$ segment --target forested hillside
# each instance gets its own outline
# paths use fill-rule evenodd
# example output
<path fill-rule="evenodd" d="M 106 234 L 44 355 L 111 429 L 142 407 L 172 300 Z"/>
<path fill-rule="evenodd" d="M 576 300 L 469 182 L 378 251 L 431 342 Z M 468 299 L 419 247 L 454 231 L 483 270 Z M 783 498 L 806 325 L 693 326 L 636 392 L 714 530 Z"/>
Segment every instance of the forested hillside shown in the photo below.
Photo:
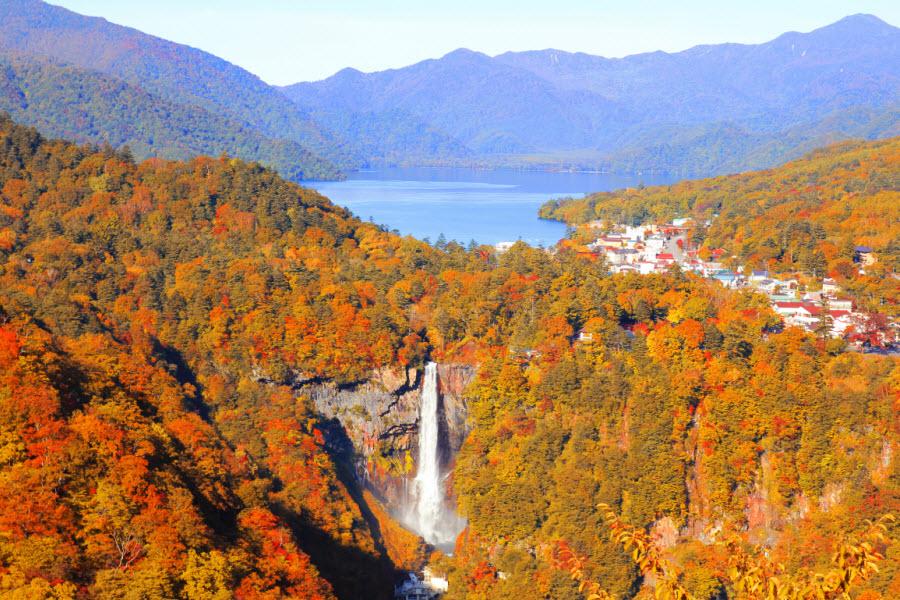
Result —
<path fill-rule="evenodd" d="M 676 566 L 678 583 L 694 598 L 764 598 L 734 585 L 732 569 L 759 565 L 763 581 L 804 582 L 807 572 L 827 573 L 836 542 L 866 528 L 865 521 L 900 509 L 897 463 L 889 455 L 898 442 L 898 361 L 887 357 L 825 352 L 825 344 L 794 328 L 777 333 L 777 321 L 760 298 L 726 292 L 714 284 L 668 276 L 630 276 L 599 280 L 568 273 L 551 281 L 559 295 L 536 303 L 533 312 L 543 336 L 527 355 L 499 351 L 484 361 L 471 394 L 470 411 L 475 427 L 458 458 L 453 482 L 469 524 L 446 568 L 451 572 L 449 598 L 583 599 L 569 572 L 558 570 L 566 550 L 578 557 L 581 577 L 619 598 L 634 597 L 651 580 L 613 538 L 602 504 L 606 503 L 640 530 L 649 529 L 659 552 Z M 900 590 L 899 548 L 892 547 L 880 574 L 858 588 L 872 598 L 894 598 Z M 766 568 L 760 556 L 739 567 L 729 561 L 738 553 L 716 543 L 735 534 L 741 549 L 757 544 L 778 567 Z M 590 338 L 571 344 L 571 322 L 563 315 L 579 315 Z"/>
<path fill-rule="evenodd" d="M 469 524 L 452 558 L 436 559 L 452 582 L 448 598 L 583 598 L 556 550 L 567 547 L 585 560 L 584 575 L 625 598 L 651 584 L 610 539 L 599 502 L 606 502 L 636 526 L 662 533 L 665 553 L 685 571 L 684 582 L 699 599 L 737 595 L 722 547 L 708 542 L 721 532 L 740 536 L 740 544 L 766 544 L 791 576 L 826 567 L 838 541 L 864 531 L 864 519 L 900 512 L 897 401 L 900 367 L 895 357 L 845 353 L 799 329 L 784 329 L 763 298 L 675 272 L 652 276 L 609 276 L 603 262 L 580 255 L 564 242 L 553 253 L 519 244 L 499 257 L 492 249 L 429 244 L 387 233 L 255 164 L 224 158 L 136 162 L 122 153 L 47 139 L 4 119 L 0 126 L 0 585 L 3 595 L 27 598 L 389 598 L 397 568 L 422 563 L 425 550 L 401 532 L 353 474 L 338 420 L 325 421 L 305 395 L 307 382 L 332 381 L 349 394 L 378 369 L 420 369 L 426 360 L 474 365 L 479 376 L 467 394 L 471 428 L 450 483 Z M 888 553 L 879 574 L 852 584 L 873 599 L 900 594 L 897 549 L 878 542 L 875 551 Z"/>
<path fill-rule="evenodd" d="M 334 165 L 312 154 L 295 141 L 267 138 L 252 128 L 196 106 L 174 104 L 117 79 L 94 72 L 56 63 L 49 59 L 11 54 L 0 54 L 0 108 L 18 121 L 35 127 L 49 136 L 63 137 L 85 143 L 107 143 L 116 148 L 128 147 L 138 160 L 154 156 L 171 159 L 187 159 L 199 154 L 212 155 L 228 154 L 248 160 L 255 160 L 277 169 L 282 176 L 291 180 L 336 178 L 340 174 Z"/>
<path fill-rule="evenodd" d="M 277 308 L 291 287 L 290 278 L 305 278 L 301 248 L 327 248 L 349 261 L 341 245 L 359 227 L 376 237 L 382 235 L 373 226 L 362 226 L 325 200 L 255 166 L 234 160 L 198 159 L 188 163 L 149 162 L 137 165 L 124 155 L 45 140 L 5 119 L 0 127 L 0 179 L 3 198 L 0 303 L 3 309 L 2 476 L 0 587 L 47 598 L 52 585 L 58 597 L 139 598 L 203 597 L 190 590 L 205 589 L 221 598 L 224 589 L 239 590 L 239 597 L 361 597 L 386 597 L 394 574 L 376 522 L 352 481 L 343 476 L 326 449 L 316 415 L 286 387 L 262 381 L 253 368 L 265 368 L 269 378 L 288 382 L 283 356 L 264 349 L 270 332 L 285 330 L 266 321 L 265 313 L 284 324 L 287 314 Z M 367 324 L 350 303 L 334 299 L 335 316 L 323 318 L 322 338 L 347 335 L 319 365 L 305 359 L 291 364 L 349 378 L 355 371 L 338 356 L 352 355 Z M 290 307 L 314 288 L 300 284 Z M 293 260 L 284 258 L 285 247 L 300 252 Z M 339 318 L 348 319 L 348 332 L 335 326 Z M 317 310 L 328 311 L 332 305 L 325 298 Z M 314 257 L 327 262 L 328 249 Z"/>
<path fill-rule="evenodd" d="M 577 225 L 597 220 L 628 224 L 665 223 L 674 218 L 689 217 L 695 222 L 694 238 L 701 246 L 700 253 L 706 255 L 720 247 L 736 266 L 786 273 L 800 272 L 820 278 L 827 275 L 834 278 L 860 300 L 881 311 L 897 312 L 899 282 L 895 276 L 900 264 L 900 137 L 876 142 L 848 142 L 812 152 L 801 159 L 773 169 L 709 179 L 684 181 L 674 184 L 594 194 L 581 199 L 552 200 L 542 207 L 540 216 Z M 868 246 L 879 256 L 878 262 L 861 273 L 853 264 L 855 247 Z"/>
<path fill-rule="evenodd" d="M 112 89 L 123 88 L 117 98 L 139 101 L 135 104 L 116 104 L 103 133 L 119 139 L 134 139 L 138 147 L 146 143 L 145 131 L 158 131 L 170 141 L 184 137 L 187 145 L 203 141 L 202 153 L 218 153 L 218 147 L 224 145 L 230 154 L 269 162 L 271 166 L 285 167 L 279 160 L 297 161 L 289 172 L 282 171 L 288 178 L 302 171 L 310 178 L 333 176 L 336 163 L 347 167 L 358 163 L 342 142 L 315 124 L 303 111 L 253 74 L 205 52 L 168 41 L 97 18 L 84 16 L 38 0 L 7 0 L 0 5 L 0 47 L 6 54 L 23 59 L 54 62 L 77 70 L 42 65 L 49 73 L 35 73 L 33 64 L 24 75 L 25 91 L 36 94 L 35 102 L 77 100 L 71 110 L 82 110 L 90 116 L 110 107 Z M 50 125 L 49 135 L 61 134 L 60 128 L 74 130 L 78 137 L 98 142 L 88 124 L 61 121 L 60 108 L 46 113 L 34 109 L 21 115 L 37 126 Z M 137 107 L 147 108 L 147 113 L 129 113 L 136 118 L 133 130 L 118 120 Z M 158 149 L 163 158 L 182 158 L 187 155 L 161 151 L 171 149 L 163 140 Z M 52 79 L 61 89 L 46 88 L 47 79 Z M 258 155 L 248 152 L 255 143 L 261 147 Z M 172 112 L 172 121 L 161 117 L 167 110 Z"/>

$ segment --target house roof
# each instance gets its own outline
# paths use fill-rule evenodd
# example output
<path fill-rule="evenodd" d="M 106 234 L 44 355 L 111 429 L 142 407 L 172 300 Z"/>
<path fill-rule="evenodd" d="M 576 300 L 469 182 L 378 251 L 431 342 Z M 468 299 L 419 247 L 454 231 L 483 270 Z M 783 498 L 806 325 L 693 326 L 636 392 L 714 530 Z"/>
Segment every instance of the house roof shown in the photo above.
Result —
<path fill-rule="evenodd" d="M 780 302 L 775 302 L 775 306 L 779 308 L 799 308 L 804 306 L 804 303 L 800 302 L 782 301 L 778 301 Z"/>

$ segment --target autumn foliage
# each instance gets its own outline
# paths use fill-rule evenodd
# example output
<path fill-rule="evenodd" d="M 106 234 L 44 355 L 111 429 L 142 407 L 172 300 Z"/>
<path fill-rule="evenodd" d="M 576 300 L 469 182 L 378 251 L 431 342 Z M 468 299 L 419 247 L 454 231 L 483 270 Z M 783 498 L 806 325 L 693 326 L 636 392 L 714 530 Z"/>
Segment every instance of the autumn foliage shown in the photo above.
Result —
<path fill-rule="evenodd" d="M 550 252 L 518 244 L 504 254 L 450 242 L 432 246 L 362 222 L 310 190 L 288 183 L 260 166 L 223 157 L 135 163 L 127 154 L 43 139 L 34 132 L 0 119 L 0 596 L 18 598 L 390 598 L 398 569 L 420 565 L 426 552 L 359 483 L 338 422 L 322 419 L 306 392 L 312 382 L 328 381 L 350 391 L 380 368 L 421 368 L 427 360 L 468 362 L 479 367 L 476 381 L 466 393 L 472 431 L 457 458 L 451 484 L 469 524 L 453 556 L 439 559 L 451 580 L 451 598 L 574 599 L 584 595 L 553 553 L 561 539 L 582 562 L 581 574 L 618 598 L 641 595 L 653 584 L 610 537 L 602 501 L 643 531 L 666 534 L 674 564 L 685 565 L 683 585 L 696 598 L 720 598 L 727 555 L 701 535 L 720 522 L 737 523 L 743 543 L 763 545 L 786 571 L 827 566 L 835 535 L 858 532 L 884 512 L 900 513 L 898 396 L 900 368 L 895 357 L 841 353 L 798 329 L 785 328 L 763 298 L 678 273 L 610 276 L 603 264 L 562 245 Z M 888 597 L 900 589 L 896 567 L 866 579 L 867 593 Z"/>

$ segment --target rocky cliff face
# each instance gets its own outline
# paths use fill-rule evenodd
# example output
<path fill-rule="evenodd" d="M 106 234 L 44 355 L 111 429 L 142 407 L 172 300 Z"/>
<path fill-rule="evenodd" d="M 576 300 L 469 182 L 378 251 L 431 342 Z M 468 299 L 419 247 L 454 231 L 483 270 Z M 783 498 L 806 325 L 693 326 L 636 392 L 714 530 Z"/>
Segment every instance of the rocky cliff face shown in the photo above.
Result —
<path fill-rule="evenodd" d="M 777 462 L 785 459 L 776 452 L 760 451 L 755 464 L 752 482 L 729 491 L 736 501 L 729 510 L 711 496 L 710 474 L 716 467 L 710 465 L 698 445 L 698 436 L 705 417 L 702 410 L 694 415 L 684 446 L 685 454 L 691 458 L 686 465 L 684 482 L 686 495 L 684 519 L 677 520 L 667 516 L 658 519 L 651 527 L 661 549 L 671 548 L 677 541 L 697 540 L 710 544 L 723 529 L 727 521 L 741 516 L 748 539 L 752 543 L 767 546 L 774 545 L 788 528 L 799 524 L 804 519 L 816 513 L 824 514 L 841 509 L 850 491 L 846 480 L 826 482 L 819 495 L 799 494 L 788 496 L 782 493 L 776 469 Z M 883 485 L 896 467 L 895 446 L 888 438 L 870 445 L 866 451 L 861 443 L 854 451 L 863 453 L 859 463 L 861 468 L 864 464 L 870 480 L 874 485 Z"/>
<path fill-rule="evenodd" d="M 408 503 L 416 468 L 422 371 L 384 369 L 374 373 L 368 381 L 352 388 L 340 388 L 332 383 L 310 383 L 301 387 L 301 392 L 311 399 L 320 413 L 332 421 L 328 431 L 329 443 L 345 452 L 355 465 L 357 477 L 378 494 L 391 510 L 400 510 Z M 467 435 L 467 409 L 464 391 L 474 376 L 476 370 L 469 365 L 447 364 L 438 366 L 441 420 L 441 457 L 447 470 Z"/>

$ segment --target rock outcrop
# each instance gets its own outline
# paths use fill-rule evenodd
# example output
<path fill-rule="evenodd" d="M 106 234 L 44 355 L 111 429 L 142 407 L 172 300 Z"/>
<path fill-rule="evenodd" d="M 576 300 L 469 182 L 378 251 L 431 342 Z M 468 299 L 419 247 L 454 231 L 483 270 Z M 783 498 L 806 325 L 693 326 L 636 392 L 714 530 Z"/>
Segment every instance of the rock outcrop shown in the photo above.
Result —
<path fill-rule="evenodd" d="M 300 386 L 300 392 L 313 401 L 319 413 L 332 421 L 327 433 L 329 443 L 347 452 L 355 465 L 357 477 L 379 496 L 391 510 L 398 511 L 407 505 L 416 468 L 422 371 L 383 369 L 373 373 L 369 380 L 357 386 L 342 388 L 331 382 L 314 382 Z M 459 364 L 445 364 L 438 367 L 442 440 L 441 459 L 448 467 L 468 434 L 466 402 L 464 392 L 476 372 L 473 366 Z"/>

